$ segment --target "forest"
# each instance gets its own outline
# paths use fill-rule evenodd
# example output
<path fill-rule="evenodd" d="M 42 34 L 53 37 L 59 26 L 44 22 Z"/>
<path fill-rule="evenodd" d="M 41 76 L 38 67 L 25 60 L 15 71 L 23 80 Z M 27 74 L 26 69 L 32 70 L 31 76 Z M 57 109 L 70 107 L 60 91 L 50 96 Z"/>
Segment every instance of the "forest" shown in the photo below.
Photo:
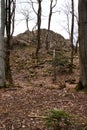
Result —
<path fill-rule="evenodd" d="M 78 0 L 78 9 L 76 14 L 75 7 L 75 0 L 70 0 L 70 6 L 67 1 L 63 9 L 67 21 L 65 29 L 68 34 L 69 38 L 67 39 L 60 34 L 51 30 L 51 24 L 54 13 L 60 13 L 59 9 L 55 11 L 57 4 L 59 4 L 57 0 L 49 0 L 49 14 L 47 17 L 47 28 L 41 28 L 43 13 L 43 0 L 23 0 L 21 4 L 26 3 L 30 7 L 25 9 L 23 8 L 20 9 L 20 14 L 24 16 L 24 20 L 26 25 L 26 29 L 24 32 L 14 36 L 15 22 L 16 18 L 15 16 L 17 4 L 18 4 L 16 0 L 0 0 L 0 130 L 87 130 L 87 42 L 87 0 Z M 34 26 L 31 31 L 29 24 L 30 20 L 34 20 L 33 15 L 30 19 L 31 9 L 36 17 L 36 21 Z"/>

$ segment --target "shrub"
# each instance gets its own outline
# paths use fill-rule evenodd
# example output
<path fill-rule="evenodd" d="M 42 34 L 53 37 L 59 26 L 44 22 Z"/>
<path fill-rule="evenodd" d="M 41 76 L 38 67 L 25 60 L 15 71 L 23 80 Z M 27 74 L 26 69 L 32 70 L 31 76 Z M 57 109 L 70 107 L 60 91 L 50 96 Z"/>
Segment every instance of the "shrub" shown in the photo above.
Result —
<path fill-rule="evenodd" d="M 57 53 L 55 59 L 53 61 L 53 65 L 54 63 L 56 67 L 57 66 L 59 65 L 64 67 L 65 66 L 68 64 L 69 64 L 68 58 L 65 56 L 63 55 L 65 54 Z"/>
<path fill-rule="evenodd" d="M 54 109 L 49 111 L 46 119 L 45 120 L 45 124 L 49 127 L 53 128 L 55 130 L 61 130 L 62 128 L 66 128 L 68 130 L 69 125 L 71 125 L 71 121 L 70 120 L 71 116 L 70 116 L 65 112 L 61 110 L 56 110 Z"/>

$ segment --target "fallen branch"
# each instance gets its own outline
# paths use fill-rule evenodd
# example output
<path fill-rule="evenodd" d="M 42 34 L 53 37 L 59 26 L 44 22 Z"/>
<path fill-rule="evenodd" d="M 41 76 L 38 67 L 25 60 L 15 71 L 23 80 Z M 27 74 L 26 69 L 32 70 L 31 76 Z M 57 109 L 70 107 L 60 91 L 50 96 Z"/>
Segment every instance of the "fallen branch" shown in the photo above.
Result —
<path fill-rule="evenodd" d="M 44 116 L 34 115 L 28 115 L 28 117 L 33 118 L 39 118 L 46 119 L 48 117 Z"/>

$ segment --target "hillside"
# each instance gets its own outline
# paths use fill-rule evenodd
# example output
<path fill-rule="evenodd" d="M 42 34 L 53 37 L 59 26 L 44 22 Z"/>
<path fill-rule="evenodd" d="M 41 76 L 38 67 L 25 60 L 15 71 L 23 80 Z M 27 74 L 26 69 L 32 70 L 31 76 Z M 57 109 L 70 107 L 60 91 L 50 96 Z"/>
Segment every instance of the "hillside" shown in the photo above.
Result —
<path fill-rule="evenodd" d="M 32 34 L 33 33 L 27 31 L 14 37 L 13 36 L 12 42 L 11 55 L 10 59 L 11 63 L 11 68 L 15 87 L 12 87 L 4 89 L 0 89 L 0 130 L 54 130 L 51 128 L 47 128 L 44 124 L 42 119 L 48 110 L 55 109 L 59 109 L 63 110 L 74 117 L 75 117 L 75 123 L 71 125 L 70 125 L 68 129 L 62 123 L 61 126 L 61 130 L 87 130 L 87 93 L 85 92 L 76 92 L 75 88 L 79 80 L 79 63 L 78 54 L 75 54 L 74 59 L 73 73 L 69 73 L 70 57 L 70 50 L 71 50 L 69 42 L 67 44 L 67 40 L 59 34 L 56 33 L 52 31 L 50 31 L 49 39 L 49 43 L 54 43 L 55 40 L 56 44 L 56 64 L 55 68 L 56 72 L 56 82 L 54 82 L 54 71 L 53 52 L 53 48 L 50 48 L 48 52 L 45 49 L 45 38 L 47 31 L 48 30 L 42 29 L 41 32 L 41 42 L 42 46 L 39 53 L 39 59 L 37 60 L 35 59 L 36 43 L 37 43 L 36 39 L 36 35 L 37 31 Z"/>
<path fill-rule="evenodd" d="M 26 42 L 29 46 L 30 43 L 34 43 L 32 44 L 36 43 L 37 35 L 37 30 L 32 32 L 30 31 L 25 31 L 25 32 L 18 35 L 13 38 L 14 40 L 15 38 L 15 42 L 13 43 L 15 43 L 20 40 L 22 42 L 23 40 L 25 44 Z M 55 41 L 60 48 L 61 45 L 61 47 L 65 46 L 69 46 L 71 45 L 67 45 L 70 43 L 67 44 L 67 40 L 65 39 L 64 38 L 64 37 L 59 34 L 54 32 L 50 30 L 49 33 L 48 41 L 50 45 L 51 42 L 53 44 Z M 46 36 L 47 34 L 47 30 L 45 29 L 41 29 L 41 42 L 43 46 L 45 43 Z"/>

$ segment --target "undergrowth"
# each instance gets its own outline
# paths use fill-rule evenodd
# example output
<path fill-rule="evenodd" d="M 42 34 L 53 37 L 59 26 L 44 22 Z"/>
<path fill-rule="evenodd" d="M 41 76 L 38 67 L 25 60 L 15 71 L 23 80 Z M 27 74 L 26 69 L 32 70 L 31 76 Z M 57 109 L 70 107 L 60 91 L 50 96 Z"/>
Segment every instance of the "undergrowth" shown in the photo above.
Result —
<path fill-rule="evenodd" d="M 70 129 L 79 130 L 83 130 L 83 128 L 79 127 L 81 128 L 78 127 L 79 123 L 76 121 L 75 116 L 70 115 L 64 111 L 63 110 L 53 109 L 51 111 L 50 109 L 47 113 L 46 117 L 44 121 L 45 121 L 45 125 L 49 128 L 52 128 L 52 130 L 72 130 Z"/>

